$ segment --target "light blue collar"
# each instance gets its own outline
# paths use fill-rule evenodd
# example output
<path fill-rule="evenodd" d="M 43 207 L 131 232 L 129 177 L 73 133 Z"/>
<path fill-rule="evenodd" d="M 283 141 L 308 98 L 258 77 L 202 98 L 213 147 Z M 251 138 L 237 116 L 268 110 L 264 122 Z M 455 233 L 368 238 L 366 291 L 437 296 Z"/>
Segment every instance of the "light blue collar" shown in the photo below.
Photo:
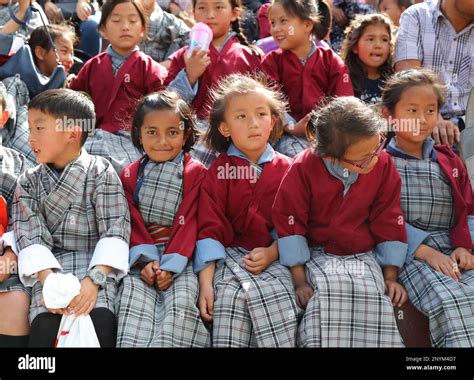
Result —
<path fill-rule="evenodd" d="M 315 52 L 316 52 L 317 48 L 316 44 L 315 43 L 313 39 L 311 42 L 311 48 L 308 54 L 305 59 L 300 59 L 301 62 L 304 66 L 306 63 Z"/>
<path fill-rule="evenodd" d="M 232 31 L 232 32 L 229 33 L 229 34 L 224 41 L 221 46 L 217 47 L 216 50 L 220 52 L 224 47 L 230 39 L 237 35 L 236 33 Z"/>
<path fill-rule="evenodd" d="M 274 150 L 269 143 L 267 143 L 267 147 L 263 153 L 260 157 L 257 163 L 259 165 L 261 165 L 268 162 L 272 162 L 275 156 L 276 155 Z M 232 143 L 227 150 L 227 155 L 230 156 L 235 156 L 246 160 L 250 162 L 248 158 Z"/>
<path fill-rule="evenodd" d="M 130 53 L 125 56 L 123 56 L 119 54 L 113 49 L 111 45 L 109 45 L 106 50 L 107 54 L 113 58 L 117 59 L 118 60 L 124 61 L 132 54 L 137 50 L 139 49 L 138 46 L 135 46 L 135 47 Z"/>
<path fill-rule="evenodd" d="M 331 175 L 338 179 L 343 183 L 344 187 L 344 196 L 348 192 L 352 184 L 356 182 L 358 178 L 359 174 L 357 173 L 351 172 L 339 165 L 336 161 L 330 160 L 326 160 L 321 157 L 327 169 Z"/>
<path fill-rule="evenodd" d="M 434 149 L 435 141 L 430 137 L 428 137 L 423 143 L 422 149 L 423 159 L 426 160 L 431 160 L 436 161 L 436 152 Z M 397 152 L 408 158 L 414 159 L 418 159 L 417 158 L 409 155 L 396 145 L 396 137 L 395 137 L 390 140 L 390 141 L 388 145 L 392 150 Z"/>

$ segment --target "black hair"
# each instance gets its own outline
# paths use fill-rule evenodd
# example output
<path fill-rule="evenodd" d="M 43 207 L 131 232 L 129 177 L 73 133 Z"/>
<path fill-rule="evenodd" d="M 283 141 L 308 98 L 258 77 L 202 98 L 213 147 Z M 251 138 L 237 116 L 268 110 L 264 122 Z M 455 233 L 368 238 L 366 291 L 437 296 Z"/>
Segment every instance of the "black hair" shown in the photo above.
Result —
<path fill-rule="evenodd" d="M 145 117 L 148 113 L 153 111 L 168 110 L 173 112 L 178 115 L 182 124 L 184 133 L 185 141 L 183 148 L 184 152 L 189 152 L 194 145 L 198 137 L 197 123 L 196 118 L 192 111 L 192 109 L 176 92 L 165 90 L 147 95 L 141 99 L 137 106 L 132 123 L 131 136 L 133 144 L 136 148 L 143 152 L 143 148 L 140 140 L 141 130 Z"/>
<path fill-rule="evenodd" d="M 438 105 L 439 110 L 445 101 L 446 86 L 442 85 L 437 75 L 433 71 L 426 69 L 418 68 L 416 69 L 411 69 L 395 73 L 391 77 L 386 80 L 382 90 L 382 107 L 385 107 L 390 113 L 394 112 L 396 105 L 400 100 L 404 92 L 408 89 L 414 87 L 427 85 L 432 87 L 437 97 Z"/>
<path fill-rule="evenodd" d="M 331 8 L 326 0 L 318 0 L 317 3 L 320 16 L 319 20 L 316 24 L 315 36 L 321 41 L 325 39 L 330 32 L 332 28 L 333 17 Z"/>
<path fill-rule="evenodd" d="M 272 4 L 280 4 L 287 13 L 291 16 L 297 17 L 302 20 L 310 20 L 313 24 L 313 28 L 311 33 L 319 39 L 319 32 L 320 14 L 318 5 L 318 1 L 314 0 L 274 0 Z"/>
<path fill-rule="evenodd" d="M 69 89 L 62 88 L 60 89 L 53 89 L 47 90 L 35 96 L 28 104 L 28 110 L 35 109 L 52 116 L 56 118 L 58 123 L 62 123 L 64 130 L 72 126 L 81 128 L 82 132 L 80 143 L 82 148 L 86 140 L 89 133 L 93 134 L 95 130 L 96 117 L 93 103 L 90 97 L 85 93 L 76 91 Z"/>
<path fill-rule="evenodd" d="M 384 120 L 372 109 L 362 101 L 354 97 L 336 97 L 328 102 L 326 105 L 313 111 L 311 119 L 308 125 L 308 135 L 312 139 L 315 146 L 315 151 L 322 156 L 329 156 L 337 159 L 342 158 L 349 147 L 365 138 L 373 136 L 380 132 L 384 124 Z"/>
<path fill-rule="evenodd" d="M 103 4 L 101 8 L 101 18 L 98 27 L 100 29 L 104 27 L 108 19 L 117 5 L 124 3 L 130 3 L 134 6 L 138 13 L 145 31 L 144 38 L 145 38 L 147 34 L 148 24 L 148 19 L 146 13 L 142 4 L 140 0 L 106 0 Z"/>
<path fill-rule="evenodd" d="M 282 94 L 278 91 L 271 88 L 267 79 L 262 75 L 236 74 L 232 74 L 222 79 L 221 79 L 211 94 L 212 103 L 209 118 L 209 127 L 205 137 L 205 141 L 210 148 L 220 152 L 226 151 L 231 143 L 223 136 L 219 130 L 221 123 L 225 121 L 225 112 L 229 101 L 232 96 L 238 95 L 242 95 L 259 91 L 267 97 L 269 106 L 272 116 L 276 121 L 271 133 L 269 141 L 274 144 L 283 133 L 284 113 L 287 109 L 287 104 Z"/>

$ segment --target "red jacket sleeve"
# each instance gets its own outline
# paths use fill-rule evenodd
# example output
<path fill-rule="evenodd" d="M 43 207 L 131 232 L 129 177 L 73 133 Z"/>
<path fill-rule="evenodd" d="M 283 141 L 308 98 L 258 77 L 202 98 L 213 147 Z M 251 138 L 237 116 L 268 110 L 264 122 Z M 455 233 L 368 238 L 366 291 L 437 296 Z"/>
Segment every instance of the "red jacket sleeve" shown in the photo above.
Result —
<path fill-rule="evenodd" d="M 332 96 L 354 96 L 352 84 L 348 69 L 343 60 L 335 53 L 332 50 L 328 49 L 331 55 L 330 57 L 329 76 L 328 81 L 329 85 L 327 95 Z"/>
<path fill-rule="evenodd" d="M 295 235 L 306 236 L 308 231 L 309 212 L 312 198 L 311 185 L 308 181 L 307 174 L 308 172 L 305 164 L 309 158 L 308 154 L 314 154 L 308 150 L 295 158 L 295 159 L 285 174 L 280 185 L 275 198 L 272 209 L 272 219 L 279 238 Z"/>
<path fill-rule="evenodd" d="M 158 63 L 154 61 L 148 57 L 146 70 L 145 75 L 145 85 L 146 93 L 149 94 L 149 93 L 162 90 L 164 87 L 164 82 L 166 78 L 167 74 L 166 69 Z"/>
<path fill-rule="evenodd" d="M 90 63 L 86 63 L 81 69 L 78 74 L 76 78 L 70 83 L 69 88 L 73 90 L 78 91 L 89 92 L 89 79 L 90 67 L 91 67 Z"/>
<path fill-rule="evenodd" d="M 185 46 L 175 53 L 172 58 L 171 64 L 164 82 L 164 85 L 167 86 L 175 79 L 179 72 L 183 69 L 185 69 L 184 55 L 187 50 L 187 46 Z"/>
<path fill-rule="evenodd" d="M 226 208 L 228 192 L 228 181 L 223 179 L 218 179 L 218 172 L 219 166 L 225 165 L 228 160 L 227 155 L 223 152 L 207 171 L 205 178 L 201 186 L 201 192 L 199 197 L 198 216 L 198 240 L 210 238 L 219 241 L 225 247 L 229 246 L 234 241 L 234 232 L 231 224 L 226 215 Z"/>
<path fill-rule="evenodd" d="M 391 158 L 386 152 L 382 152 L 380 156 L 378 165 L 383 164 L 384 168 L 381 184 L 378 189 L 376 198 L 371 208 L 369 215 L 369 228 L 377 244 L 392 241 L 407 242 L 405 223 L 400 203 L 401 183 L 401 178 Z"/>

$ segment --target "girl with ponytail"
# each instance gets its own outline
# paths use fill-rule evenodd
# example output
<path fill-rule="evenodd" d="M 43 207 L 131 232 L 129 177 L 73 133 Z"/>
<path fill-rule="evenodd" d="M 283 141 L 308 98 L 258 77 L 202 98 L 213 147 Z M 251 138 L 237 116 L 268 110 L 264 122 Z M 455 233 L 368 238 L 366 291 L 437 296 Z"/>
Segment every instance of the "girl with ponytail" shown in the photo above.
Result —
<path fill-rule="evenodd" d="M 191 103 L 200 121 L 199 126 L 204 133 L 208 125 L 206 120 L 209 112 L 210 94 L 219 80 L 233 73 L 252 73 L 260 70 L 262 52 L 257 48 L 250 45 L 244 35 L 240 25 L 240 16 L 242 9 L 241 0 L 193 0 L 194 16 L 197 22 L 205 23 L 212 30 L 213 36 L 209 49 L 203 50 L 198 48 L 188 53 L 189 46 L 184 47 L 173 56 L 172 62 L 164 84 L 178 91 L 183 99 Z M 194 151 L 190 154 L 208 166 L 216 156 L 214 152 L 206 147 L 203 143 L 197 143 Z"/>

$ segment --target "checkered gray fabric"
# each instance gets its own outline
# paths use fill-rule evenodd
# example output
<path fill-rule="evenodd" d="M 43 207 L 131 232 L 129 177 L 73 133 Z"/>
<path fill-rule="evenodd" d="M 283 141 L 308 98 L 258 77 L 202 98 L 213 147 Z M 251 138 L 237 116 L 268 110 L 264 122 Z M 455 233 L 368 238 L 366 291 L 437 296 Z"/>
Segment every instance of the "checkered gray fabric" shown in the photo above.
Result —
<path fill-rule="evenodd" d="M 431 341 L 435 347 L 474 347 L 474 270 L 462 272 L 461 281 L 455 281 L 442 273 L 435 270 L 428 264 L 415 258 L 400 272 L 400 279 L 407 290 L 411 303 L 429 317 Z M 455 225 L 454 208 L 451 189 L 447 180 L 438 163 L 424 160 L 407 160 L 396 157 L 392 157 L 402 178 L 401 205 L 406 221 L 416 227 L 431 234 L 423 243 L 447 255 L 451 254 L 453 250 L 449 231 Z"/>
<path fill-rule="evenodd" d="M 6 88 L 10 98 L 7 101 L 7 107 L 10 113 L 10 118 L 4 128 L 5 132 L 2 130 L 2 145 L 6 146 L 19 152 L 25 156 L 31 164 L 36 165 L 36 160 L 29 143 L 28 111 L 27 107 L 29 100 L 28 90 L 26 84 L 17 76 L 7 78 L 2 81 Z"/>
<path fill-rule="evenodd" d="M 120 131 L 113 133 L 108 132 L 101 129 L 96 129 L 93 135 L 88 136 L 84 146 L 88 153 L 106 158 L 112 165 L 118 174 L 125 168 L 125 166 L 139 159 L 142 155 L 133 145 L 131 140 L 130 133 L 126 131 Z"/>
<path fill-rule="evenodd" d="M 239 248 L 227 248 L 225 262 L 219 264 L 215 271 L 214 282 L 216 295 L 214 309 L 213 332 L 213 347 L 294 347 L 296 342 L 297 322 L 299 310 L 296 305 L 295 300 L 294 288 L 289 270 L 277 262 L 272 263 L 267 269 L 258 275 L 253 275 L 244 269 L 242 259 L 249 251 Z"/>
<path fill-rule="evenodd" d="M 161 62 L 169 58 L 169 56 L 188 43 L 189 27 L 180 19 L 175 16 L 156 7 L 156 8 L 149 17 L 147 33 L 147 37 L 140 45 L 140 50 L 153 58 L 156 62 Z"/>
<path fill-rule="evenodd" d="M 290 135 L 285 133 L 275 144 L 275 150 L 289 157 L 293 157 L 295 156 L 304 150 L 310 147 L 310 144 L 304 136 L 296 136 Z"/>
<path fill-rule="evenodd" d="M 62 266 L 64 273 L 73 273 L 80 279 L 85 275 L 95 247 L 99 239 L 106 237 L 116 237 L 128 243 L 130 235 L 130 218 L 127 204 L 119 178 L 108 162 L 100 157 L 92 156 L 83 150 L 79 158 L 68 165 L 60 176 L 46 165 L 40 165 L 23 173 L 18 180 L 18 185 L 15 191 L 12 212 L 13 225 L 19 251 L 33 244 L 40 244 L 50 249 Z M 111 284 L 103 293 L 99 293 L 97 307 L 107 307 L 113 311 L 113 302 L 116 292 L 116 284 Z M 40 304 L 41 286 L 38 282 L 33 288 L 33 295 L 30 313 L 30 322 L 40 313 L 47 311 Z"/>
<path fill-rule="evenodd" d="M 26 21 L 26 26 L 21 26 L 17 32 L 20 35 L 24 37 L 29 37 L 34 29 L 39 26 L 43 26 L 39 13 L 40 11 L 46 24 L 48 24 L 48 20 L 43 10 L 39 4 L 35 2 L 31 5 L 36 8 L 39 12 L 32 12 L 30 16 Z M 0 4 L 0 29 L 11 19 L 8 9 L 8 2 L 5 4 Z M 15 14 L 17 14 L 19 7 L 18 2 L 13 4 L 13 10 Z"/>
<path fill-rule="evenodd" d="M 440 10 L 440 2 L 436 0 L 427 0 L 409 7 L 401 16 L 394 58 L 395 63 L 404 60 L 418 60 L 422 62 L 422 66 L 436 72 L 448 87 L 448 92 L 445 105 L 440 110 L 443 116 L 457 122 L 457 117 L 464 115 L 466 108 L 470 89 L 474 84 L 474 26 L 472 22 L 461 31 L 457 33 L 447 18 Z"/>
<path fill-rule="evenodd" d="M 211 342 L 210 334 L 202 322 L 197 304 L 199 287 L 197 277 L 192 270 L 192 264 L 188 263 L 184 271 L 173 280 L 173 285 L 164 292 L 156 288 L 146 285 L 140 278 L 140 269 L 133 268 L 130 275 L 124 278 L 119 290 L 117 313 L 118 317 L 118 326 L 117 347 L 209 347 Z"/>
<path fill-rule="evenodd" d="M 313 297 L 309 301 L 304 315 L 299 326 L 298 345 L 304 347 L 403 347 L 403 343 L 397 327 L 392 304 L 389 297 L 385 293 L 385 286 L 382 272 L 373 252 L 361 253 L 356 255 L 338 256 L 326 253 L 323 248 L 313 248 L 311 252 L 311 258 L 306 264 L 306 275 L 309 283 L 315 290 Z"/>
<path fill-rule="evenodd" d="M 14 193 L 18 176 L 31 166 L 29 162 L 20 154 L 12 149 L 6 148 L 0 145 L 0 188 L 1 194 L 5 199 L 7 203 L 10 216 L 10 207 L 13 200 L 13 193 Z"/>
<path fill-rule="evenodd" d="M 183 158 L 177 163 L 170 161 L 158 163 L 150 160 L 145 166 L 143 172 L 142 183 L 138 195 L 138 204 L 140 212 L 144 220 L 145 224 L 158 224 L 156 225 L 171 227 L 175 216 L 182 199 L 183 185 L 184 157 L 182 154 Z"/>
<path fill-rule="evenodd" d="M 33 244 L 41 244 L 54 252 L 88 250 L 94 250 L 99 239 L 105 237 L 116 237 L 128 243 L 130 235 L 130 219 L 128 207 L 120 180 L 108 162 L 100 157 L 90 155 L 83 150 L 79 158 L 68 165 L 59 178 L 48 165 L 40 165 L 27 171 L 19 177 L 12 208 L 12 216 L 19 251 Z"/>

